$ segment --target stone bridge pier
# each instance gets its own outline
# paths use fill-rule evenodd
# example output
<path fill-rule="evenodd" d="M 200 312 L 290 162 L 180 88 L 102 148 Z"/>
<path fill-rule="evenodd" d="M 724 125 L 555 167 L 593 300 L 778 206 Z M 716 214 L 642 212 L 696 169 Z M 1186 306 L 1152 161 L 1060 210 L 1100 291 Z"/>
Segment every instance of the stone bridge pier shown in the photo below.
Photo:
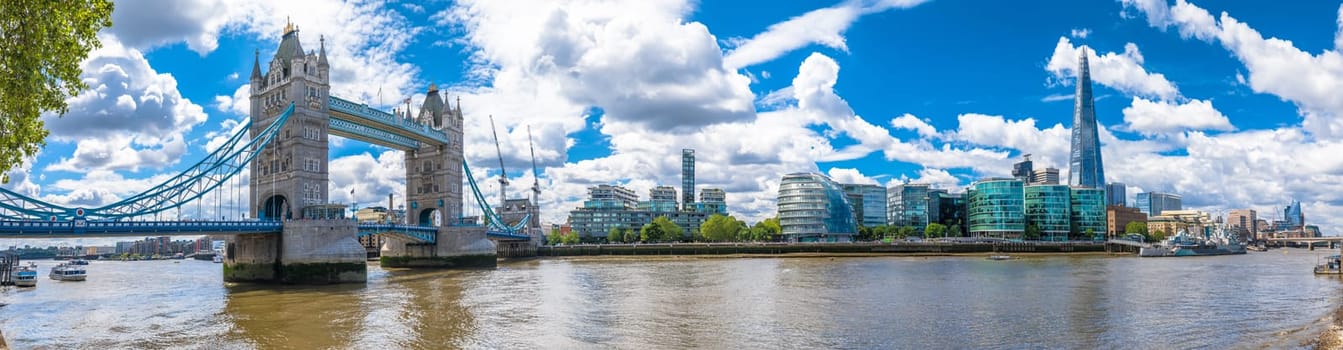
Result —
<path fill-rule="evenodd" d="M 452 268 L 492 268 L 497 266 L 496 260 L 498 256 L 496 243 L 486 237 L 486 228 L 482 226 L 447 226 L 438 228 L 436 235 L 436 243 L 425 243 L 395 235 L 386 235 L 381 252 L 380 262 L 383 267 L 429 267 Z"/>
<path fill-rule="evenodd" d="M 282 234 L 244 234 L 227 237 L 225 255 L 223 262 L 223 277 L 226 282 L 271 282 L 301 284 L 354 283 L 366 281 L 366 252 L 356 239 L 356 223 L 351 220 L 334 219 L 330 220 L 293 220 L 285 222 Z"/>

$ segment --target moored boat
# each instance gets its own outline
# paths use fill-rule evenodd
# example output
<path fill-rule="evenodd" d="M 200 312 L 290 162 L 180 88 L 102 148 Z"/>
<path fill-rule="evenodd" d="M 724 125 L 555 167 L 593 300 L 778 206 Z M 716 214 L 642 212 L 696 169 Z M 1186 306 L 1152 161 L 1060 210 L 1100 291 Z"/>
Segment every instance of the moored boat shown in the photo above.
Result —
<path fill-rule="evenodd" d="M 1200 256 L 1246 254 L 1247 250 L 1246 245 L 1240 242 L 1224 228 L 1219 228 L 1210 239 L 1203 239 L 1189 235 L 1187 231 L 1181 229 L 1176 235 L 1169 237 L 1158 244 L 1142 247 L 1139 252 L 1139 257 Z"/>
<path fill-rule="evenodd" d="M 1341 268 L 1340 255 L 1334 255 L 1327 257 L 1325 263 L 1314 266 L 1314 273 L 1317 274 L 1335 274 L 1333 275 L 1343 274 L 1343 268 Z"/>
<path fill-rule="evenodd" d="M 17 287 L 35 287 L 37 282 L 37 270 L 36 265 L 30 263 L 30 265 L 19 265 L 16 269 L 11 272 L 11 279 Z"/>
<path fill-rule="evenodd" d="M 66 263 L 62 263 L 52 268 L 49 277 L 54 280 L 65 281 L 85 281 L 87 273 L 84 267 L 80 265 L 75 265 Z"/>

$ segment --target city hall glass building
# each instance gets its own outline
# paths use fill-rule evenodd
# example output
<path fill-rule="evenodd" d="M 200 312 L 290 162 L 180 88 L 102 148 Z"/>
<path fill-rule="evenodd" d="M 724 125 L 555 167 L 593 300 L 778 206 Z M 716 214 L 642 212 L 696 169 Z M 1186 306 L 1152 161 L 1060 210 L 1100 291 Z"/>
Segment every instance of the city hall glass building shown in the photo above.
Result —
<path fill-rule="evenodd" d="M 815 173 L 794 173 L 783 176 L 778 195 L 778 212 L 781 229 L 785 240 L 791 242 L 849 242 L 857 231 L 857 225 L 852 208 L 843 189 L 827 176 Z"/>

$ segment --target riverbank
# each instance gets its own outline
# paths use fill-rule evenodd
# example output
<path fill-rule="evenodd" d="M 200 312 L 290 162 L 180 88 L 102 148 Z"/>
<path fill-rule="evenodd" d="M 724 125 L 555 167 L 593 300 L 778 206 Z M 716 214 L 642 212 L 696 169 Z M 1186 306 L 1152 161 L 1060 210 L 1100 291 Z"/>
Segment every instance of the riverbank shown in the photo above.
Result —
<path fill-rule="evenodd" d="M 1332 321 L 1328 329 L 1324 330 L 1316 340 L 1314 346 L 1317 349 L 1343 349 L 1343 306 L 1341 306 L 1332 313 Z"/>
<path fill-rule="evenodd" d="M 738 256 L 782 257 L 789 256 L 821 257 L 826 256 L 888 256 L 892 255 L 925 256 L 972 254 L 1058 254 L 1123 252 L 1122 248 L 1103 243 L 1081 242 L 1014 242 L 964 243 L 939 242 L 935 243 L 681 243 L 659 244 L 612 244 L 557 246 L 542 246 L 537 249 L 537 257 L 592 256 L 612 255 L 623 256 L 647 256 L 668 255 L 673 256 L 696 255 L 733 257 Z"/>

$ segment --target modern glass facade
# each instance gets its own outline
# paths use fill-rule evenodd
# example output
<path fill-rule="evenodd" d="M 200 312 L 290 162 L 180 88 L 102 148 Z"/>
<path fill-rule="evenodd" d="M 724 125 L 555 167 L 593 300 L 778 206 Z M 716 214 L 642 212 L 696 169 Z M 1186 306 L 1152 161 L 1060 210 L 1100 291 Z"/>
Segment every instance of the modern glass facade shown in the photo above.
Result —
<path fill-rule="evenodd" d="M 722 189 L 716 188 L 705 188 L 700 190 L 700 202 L 696 204 L 695 210 L 711 214 L 715 214 L 727 215 L 727 206 L 725 201 L 726 197 L 725 193 Z"/>
<path fill-rule="evenodd" d="M 842 184 L 843 189 L 849 196 L 857 221 L 860 226 L 873 227 L 886 224 L 887 216 L 887 200 L 886 189 L 880 185 L 860 184 Z"/>
<path fill-rule="evenodd" d="M 1072 187 L 1071 192 L 1071 223 L 1072 240 L 1104 240 L 1108 224 L 1105 203 L 1105 189 L 1098 188 Z M 1090 236 L 1086 233 L 1090 231 Z"/>
<path fill-rule="evenodd" d="M 1284 209 L 1284 218 L 1288 226 L 1294 229 L 1304 225 L 1304 216 L 1302 211 L 1300 202 L 1295 200 Z"/>
<path fill-rule="evenodd" d="M 1092 86 L 1089 74 L 1088 57 L 1087 50 L 1084 46 L 1081 51 L 1080 62 L 1077 72 L 1077 80 L 1075 96 L 1075 105 L 1071 144 L 1069 185 L 1103 189 L 1105 185 L 1105 181 L 1092 93 Z"/>
<path fill-rule="evenodd" d="M 929 200 L 929 184 L 911 184 L 907 183 L 891 187 L 887 193 L 887 224 L 895 226 L 907 226 L 914 227 L 918 232 L 922 232 L 929 222 L 928 204 Z"/>
<path fill-rule="evenodd" d="M 683 209 L 690 210 L 691 203 L 694 202 L 695 172 L 695 157 L 693 149 L 682 149 L 682 199 Z"/>
<path fill-rule="evenodd" d="M 1038 239 L 1049 241 L 1063 241 L 1068 239 L 1068 235 L 1071 229 L 1071 222 L 1072 218 L 1070 214 L 1071 202 L 1071 187 L 1064 185 L 1036 185 L 1024 187 L 1024 204 L 1027 226 L 1033 225 L 1041 231 Z"/>
<path fill-rule="evenodd" d="M 1155 216 L 1162 215 L 1162 212 L 1170 210 L 1182 210 L 1182 198 L 1179 194 L 1174 194 L 1158 192 L 1145 192 L 1138 194 L 1136 199 L 1138 208 L 1150 217 Z"/>
<path fill-rule="evenodd" d="M 678 210 L 676 188 L 669 186 L 659 186 L 649 190 L 650 200 L 640 202 L 633 191 L 621 186 L 599 185 L 588 189 L 589 196 L 581 207 L 571 211 L 568 220 L 572 230 L 585 239 L 598 240 L 605 238 L 612 228 L 638 230 L 659 216 L 665 216 L 682 228 L 684 237 L 690 237 L 710 215 L 716 212 L 726 214 L 726 205 L 721 201 L 702 203 L 695 203 L 695 208 L 688 210 Z M 710 199 L 726 197 L 720 189 L 715 193 L 710 195 Z"/>
<path fill-rule="evenodd" d="M 966 197 L 964 193 L 949 193 L 945 190 L 929 190 L 929 223 L 935 222 L 940 223 L 948 227 L 948 230 L 958 229 L 953 232 L 949 231 L 947 236 L 956 237 L 965 236 L 966 232 Z"/>
<path fill-rule="evenodd" d="M 967 213 L 969 232 L 971 236 L 980 237 L 1021 238 L 1024 232 L 1026 221 L 1024 213 L 1023 193 L 1024 185 L 1022 181 L 1014 179 L 990 179 L 979 181 L 971 185 L 968 194 Z"/>
<path fill-rule="evenodd" d="M 778 213 L 783 236 L 788 242 L 849 242 L 857 231 L 857 227 L 852 208 L 845 193 L 840 186 L 825 175 L 814 173 L 792 173 L 784 176 L 781 182 L 778 197 Z"/>
<path fill-rule="evenodd" d="M 1126 184 L 1122 183 L 1110 183 L 1106 185 L 1106 206 L 1127 206 L 1126 201 Z"/>

